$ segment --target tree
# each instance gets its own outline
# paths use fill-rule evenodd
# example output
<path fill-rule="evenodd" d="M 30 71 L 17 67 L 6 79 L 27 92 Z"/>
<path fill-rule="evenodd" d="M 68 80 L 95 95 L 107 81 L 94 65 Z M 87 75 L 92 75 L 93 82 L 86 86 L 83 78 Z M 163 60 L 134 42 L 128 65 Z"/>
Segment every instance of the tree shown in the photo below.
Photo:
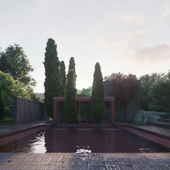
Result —
<path fill-rule="evenodd" d="M 56 45 L 54 40 L 50 38 L 47 43 L 45 55 L 45 60 L 44 64 L 45 70 L 45 80 L 44 84 L 45 88 L 45 94 L 44 92 L 45 98 L 44 102 L 45 104 L 46 110 L 49 116 L 49 117 L 53 118 L 53 97 L 61 96 L 61 83 L 60 76 L 61 78 L 60 68 L 59 70 L 60 63 L 58 59 L 57 49 L 57 45 Z"/>
<path fill-rule="evenodd" d="M 149 103 L 148 106 L 149 104 L 149 109 L 152 110 L 157 111 L 170 112 L 170 80 L 165 78 L 166 77 L 158 79 L 157 79 L 150 88 L 148 95 L 149 95 L 151 99 L 152 97 L 152 102 Z"/>
<path fill-rule="evenodd" d="M 98 63 L 96 63 L 95 68 L 94 74 L 93 77 L 94 77 L 93 80 L 92 90 L 91 101 L 91 116 L 94 122 L 100 123 L 102 121 L 104 114 L 105 109 L 104 98 L 104 88 L 103 79 L 100 67 L 100 64 Z"/>
<path fill-rule="evenodd" d="M 5 107 L 3 93 L 2 95 L 1 84 L 0 86 L 0 122 L 4 117 L 4 111 Z"/>
<path fill-rule="evenodd" d="M 65 69 L 65 65 L 64 61 L 61 61 L 60 65 L 61 75 L 61 83 L 62 81 L 61 89 L 62 93 L 61 91 L 63 98 L 65 95 L 65 91 L 66 77 Z"/>
<path fill-rule="evenodd" d="M 90 97 L 91 88 L 93 87 L 90 86 L 86 88 L 84 88 L 81 90 L 80 90 L 78 94 L 81 95 L 87 95 L 85 96 Z"/>
<path fill-rule="evenodd" d="M 68 73 L 70 70 L 74 70 L 75 74 L 75 80 L 77 77 L 75 67 L 75 62 L 74 57 L 71 57 L 69 61 L 69 68 Z"/>
<path fill-rule="evenodd" d="M 69 61 L 69 71 L 72 70 L 74 70 L 74 73 L 75 71 L 75 61 L 73 57 L 71 57 Z M 75 73 L 75 74 L 76 74 L 77 73 Z"/>
<path fill-rule="evenodd" d="M 0 70 L 5 73 L 8 73 L 13 76 L 14 80 L 16 80 L 23 83 L 24 85 L 29 86 L 35 86 L 36 84 L 36 83 L 35 79 L 30 76 L 29 73 L 30 72 L 31 72 L 34 70 L 30 64 L 28 59 L 24 52 L 23 48 L 18 45 L 19 44 L 14 44 L 13 46 L 11 45 L 4 51 L 6 52 L 0 52 Z"/>
<path fill-rule="evenodd" d="M 111 77 L 110 80 L 110 85 L 109 83 L 110 89 L 109 87 L 108 94 L 109 96 L 113 96 L 120 101 L 121 105 L 124 110 L 124 121 L 126 121 L 126 108 L 128 103 L 135 99 L 140 91 L 140 81 L 137 80 L 136 76 L 131 74 L 127 75 L 122 75 L 120 72 L 116 74 L 117 75 Z"/>
<path fill-rule="evenodd" d="M 4 97 L 5 109 L 5 116 L 12 116 L 13 104 L 13 97 L 16 96 L 22 98 L 29 99 L 30 101 L 30 97 L 28 93 L 26 92 L 24 84 L 18 81 L 14 80 L 12 76 L 11 75 L 7 73 L 2 73 L 4 72 L 0 71 L 0 81 L 2 93 Z"/>
<path fill-rule="evenodd" d="M 28 86 L 28 88 L 26 90 L 28 94 L 30 100 L 38 102 L 41 102 L 40 98 L 33 92 L 33 88 L 32 88 Z"/>
<path fill-rule="evenodd" d="M 13 107 L 13 97 L 16 96 L 21 98 L 30 99 L 27 92 L 26 92 L 24 84 L 13 79 L 13 78 L 10 74 L 6 73 L 3 73 L 1 70 L 0 73 L 0 81 L 2 93 L 4 97 L 5 102 L 5 106 L 9 107 Z"/>
<path fill-rule="evenodd" d="M 76 121 L 77 115 L 77 105 L 76 107 L 77 99 L 77 93 L 75 81 L 75 72 L 74 70 L 70 70 L 68 73 L 67 79 L 66 90 L 66 94 L 64 108 L 64 116 L 66 120 L 67 123 L 74 123 Z"/>
<path fill-rule="evenodd" d="M 152 95 L 153 96 L 153 94 L 151 91 L 152 96 L 151 94 L 150 96 L 149 94 L 150 90 L 154 88 L 151 87 L 155 84 L 156 81 L 161 79 L 164 78 L 169 79 L 168 77 L 168 73 L 166 76 L 164 73 L 153 73 L 150 75 L 147 74 L 140 77 L 141 83 L 141 109 L 143 110 L 147 110 L 145 111 L 152 110 L 154 108 L 152 107 L 152 109 L 151 108 L 150 106 L 152 105 L 149 104 L 153 103 L 153 99 Z"/>

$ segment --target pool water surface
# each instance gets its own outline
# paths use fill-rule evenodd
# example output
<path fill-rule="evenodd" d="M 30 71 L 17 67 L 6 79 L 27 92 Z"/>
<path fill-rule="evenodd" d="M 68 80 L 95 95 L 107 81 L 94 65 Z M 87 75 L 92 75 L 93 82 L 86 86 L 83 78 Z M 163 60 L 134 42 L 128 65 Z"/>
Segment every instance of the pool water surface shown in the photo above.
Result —
<path fill-rule="evenodd" d="M 170 150 L 160 145 L 149 140 L 121 129 L 113 127 L 111 128 L 60 128 L 56 126 L 44 129 L 43 129 L 23 137 L 16 136 L 16 139 L 2 145 L 0 145 L 0 152 L 26 152 L 39 153 L 58 152 L 83 153 L 81 152 L 96 153 L 118 153 L 118 152 L 122 153 L 129 152 L 133 153 L 150 152 L 170 152 Z M 20 134 L 15 134 L 18 135 Z"/>

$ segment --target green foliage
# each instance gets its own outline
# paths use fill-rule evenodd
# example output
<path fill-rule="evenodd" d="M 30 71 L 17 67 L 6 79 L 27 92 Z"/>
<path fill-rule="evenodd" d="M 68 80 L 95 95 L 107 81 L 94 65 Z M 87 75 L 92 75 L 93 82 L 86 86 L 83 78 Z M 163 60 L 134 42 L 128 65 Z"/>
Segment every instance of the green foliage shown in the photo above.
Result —
<path fill-rule="evenodd" d="M 60 65 L 61 75 L 61 83 L 62 81 L 61 89 L 62 93 L 61 91 L 63 98 L 65 95 L 65 91 L 66 77 L 65 69 L 65 65 L 64 61 L 61 61 Z"/>
<path fill-rule="evenodd" d="M 5 107 L 4 114 L 4 118 L 8 118 L 7 117 L 11 118 L 13 115 L 13 110 L 12 112 L 13 109 L 9 107 Z"/>
<path fill-rule="evenodd" d="M 148 95 L 152 98 L 152 102 L 150 103 L 149 104 L 149 108 L 150 110 L 154 110 L 159 112 L 160 111 L 166 112 L 170 111 L 170 80 L 167 80 L 164 78 L 160 79 L 157 79 L 154 84 L 150 87 L 149 93 Z"/>
<path fill-rule="evenodd" d="M 57 97 L 61 96 L 61 83 L 60 76 L 61 78 L 60 68 L 59 70 L 60 63 L 58 59 L 57 49 L 57 45 L 56 45 L 54 40 L 50 38 L 47 43 L 45 55 L 45 60 L 44 64 L 45 68 L 45 80 L 44 84 L 45 88 L 45 94 L 44 92 L 45 98 L 44 102 L 45 104 L 46 110 L 49 116 L 49 117 L 53 118 L 53 97 Z"/>
<path fill-rule="evenodd" d="M 71 57 L 69 61 L 69 68 L 68 73 L 70 70 L 74 70 L 75 74 L 75 81 L 77 77 L 75 67 L 75 62 L 74 57 Z"/>
<path fill-rule="evenodd" d="M 0 121 L 4 118 L 4 114 L 5 104 L 4 99 L 1 88 L 1 84 L 0 86 Z"/>
<path fill-rule="evenodd" d="M 67 123 L 74 123 L 76 121 L 77 115 L 77 105 L 76 107 L 77 99 L 77 91 L 75 87 L 76 86 L 75 81 L 75 72 L 74 70 L 70 70 L 68 73 L 67 79 L 66 90 L 66 95 L 64 107 L 64 116 L 66 120 Z"/>
<path fill-rule="evenodd" d="M 40 102 L 40 98 L 38 97 L 37 96 L 33 91 L 33 90 L 29 85 L 26 89 L 27 93 L 29 97 L 29 100 L 36 101 L 36 102 Z"/>
<path fill-rule="evenodd" d="M 36 81 L 29 75 L 28 75 L 31 70 L 31 73 L 34 69 L 31 66 L 27 57 L 24 52 L 23 48 L 18 45 L 19 44 L 14 44 L 12 47 L 11 45 L 4 51 L 6 52 L 0 52 L 0 70 L 5 73 L 8 73 L 13 76 L 14 80 L 16 80 L 23 83 L 25 85 L 30 86 L 34 86 L 36 85 Z"/>
<path fill-rule="evenodd" d="M 169 102 L 169 84 L 168 86 L 170 79 L 170 70 L 167 74 L 167 75 L 164 73 L 154 73 L 150 75 L 146 74 L 146 75 L 140 77 L 141 83 L 141 109 L 144 110 L 164 111 L 168 111 L 170 110 L 168 102 Z"/>
<path fill-rule="evenodd" d="M 0 71 L 0 80 L 1 88 L 4 98 L 5 102 L 5 106 L 11 108 L 13 107 L 13 98 L 14 96 L 27 99 L 31 99 L 30 98 L 28 94 L 25 89 L 25 86 L 21 82 L 14 80 L 12 76 L 7 73 L 2 73 L 4 72 Z"/>
<path fill-rule="evenodd" d="M 100 65 L 101 64 L 97 63 L 96 62 L 95 69 L 94 73 L 93 78 L 94 76 L 92 89 L 91 102 L 91 116 L 94 122 L 100 123 L 102 121 L 104 114 L 105 109 L 104 100 L 104 88 L 103 79 L 100 67 Z"/>
<path fill-rule="evenodd" d="M 166 114 L 163 114 L 159 116 L 162 118 L 167 118 L 165 119 L 170 118 L 170 113 Z"/>
<path fill-rule="evenodd" d="M 84 88 L 81 90 L 80 90 L 78 94 L 81 95 L 87 95 L 85 96 L 90 97 L 91 88 L 93 87 L 90 86 L 86 88 Z"/>
<path fill-rule="evenodd" d="M 73 57 L 71 57 L 69 61 L 69 71 L 72 70 L 75 72 L 75 65 L 75 61 Z M 76 74 L 77 73 L 75 73 L 75 74 Z"/>
<path fill-rule="evenodd" d="M 30 96 L 30 100 L 38 102 L 41 102 L 40 98 L 36 96 L 37 95 L 33 92 L 29 94 Z"/>

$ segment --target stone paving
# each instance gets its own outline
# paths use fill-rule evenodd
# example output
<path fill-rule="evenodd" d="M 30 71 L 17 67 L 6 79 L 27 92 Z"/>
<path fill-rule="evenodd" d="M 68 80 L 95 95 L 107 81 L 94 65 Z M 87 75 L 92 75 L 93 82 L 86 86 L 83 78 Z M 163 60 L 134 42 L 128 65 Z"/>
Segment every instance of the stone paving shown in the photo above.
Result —
<path fill-rule="evenodd" d="M 150 125 L 138 125 L 127 123 L 115 123 L 116 126 L 127 126 L 135 128 L 140 130 L 144 130 L 144 131 L 159 135 L 160 136 L 170 139 L 170 129 L 165 128 L 161 127 L 154 126 Z"/>
<path fill-rule="evenodd" d="M 79 154 L 73 153 L 47 153 L 43 154 L 23 153 L 0 153 L 0 170 L 5 169 L 12 170 L 22 170 L 20 169 L 27 170 L 32 170 L 37 169 L 44 170 L 48 169 L 49 170 L 86 170 L 140 170 L 170 170 L 170 153 L 113 153 L 109 154 L 101 153 L 83 153 Z"/>
<path fill-rule="evenodd" d="M 45 120 L 41 121 L 38 121 L 25 123 L 19 124 L 0 124 L 0 137 L 2 137 L 13 134 L 18 132 L 23 131 L 27 129 L 28 129 L 40 126 L 53 125 L 53 121 L 51 120 Z"/>

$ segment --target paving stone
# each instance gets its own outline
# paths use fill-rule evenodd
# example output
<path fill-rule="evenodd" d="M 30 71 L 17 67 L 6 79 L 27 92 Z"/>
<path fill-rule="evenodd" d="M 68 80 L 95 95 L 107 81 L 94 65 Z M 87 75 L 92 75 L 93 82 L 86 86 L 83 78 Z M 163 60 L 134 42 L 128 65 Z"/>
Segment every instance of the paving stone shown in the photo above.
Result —
<path fill-rule="evenodd" d="M 77 169 L 121 169 L 119 170 L 131 169 L 135 170 L 140 169 L 150 169 L 148 170 L 155 169 L 153 170 L 160 169 L 170 170 L 170 153 L 129 153 L 131 154 L 125 153 L 112 153 L 106 154 L 106 153 L 93 155 L 93 154 L 88 153 L 88 160 L 83 161 L 85 160 L 80 159 L 83 155 L 79 154 L 78 157 L 79 157 L 79 161 L 74 160 L 74 165 L 69 164 L 69 161 L 63 161 L 55 160 L 54 162 L 54 158 L 58 157 L 58 153 L 33 154 L 33 153 L 0 153 L 0 170 L 5 169 L 18 169 L 16 170 L 23 169 Z M 70 153 L 72 154 L 69 154 L 70 159 L 75 157 L 75 153 Z M 46 159 L 44 158 L 48 158 L 45 162 L 47 163 L 45 164 L 38 164 L 42 161 Z M 89 159 L 92 157 L 94 158 L 95 155 L 96 160 L 94 159 Z M 103 157 L 103 159 L 98 159 L 99 157 Z M 63 159 L 66 155 L 63 154 Z M 114 157 L 114 162 L 109 160 L 113 160 Z M 49 162 L 50 159 L 53 162 Z M 5 154 L 5 158 L 3 157 Z M 7 161 L 12 160 L 9 162 Z"/>

